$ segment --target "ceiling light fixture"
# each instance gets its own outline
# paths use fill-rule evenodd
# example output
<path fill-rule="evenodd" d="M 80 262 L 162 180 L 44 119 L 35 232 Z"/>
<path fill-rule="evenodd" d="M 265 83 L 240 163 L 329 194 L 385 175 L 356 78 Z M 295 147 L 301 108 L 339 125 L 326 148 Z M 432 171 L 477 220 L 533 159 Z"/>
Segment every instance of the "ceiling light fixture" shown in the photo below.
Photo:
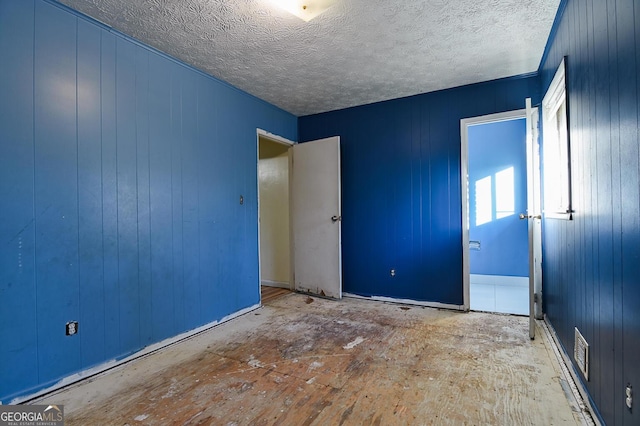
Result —
<path fill-rule="evenodd" d="M 338 1 L 336 0 L 272 0 L 277 6 L 307 22 L 313 19 L 325 11 Z"/>

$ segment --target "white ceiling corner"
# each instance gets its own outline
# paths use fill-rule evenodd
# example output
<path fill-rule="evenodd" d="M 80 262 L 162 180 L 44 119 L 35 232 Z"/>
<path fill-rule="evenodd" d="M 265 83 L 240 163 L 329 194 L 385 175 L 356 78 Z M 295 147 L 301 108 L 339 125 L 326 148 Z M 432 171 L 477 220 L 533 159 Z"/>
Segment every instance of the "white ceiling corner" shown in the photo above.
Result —
<path fill-rule="evenodd" d="M 399 0 L 393 1 L 341 0 L 310 22 L 306 22 L 276 7 L 268 0 L 59 0 L 59 1 L 147 44 L 298 116 L 333 110 L 536 71 L 538 67 L 560 0 Z"/>

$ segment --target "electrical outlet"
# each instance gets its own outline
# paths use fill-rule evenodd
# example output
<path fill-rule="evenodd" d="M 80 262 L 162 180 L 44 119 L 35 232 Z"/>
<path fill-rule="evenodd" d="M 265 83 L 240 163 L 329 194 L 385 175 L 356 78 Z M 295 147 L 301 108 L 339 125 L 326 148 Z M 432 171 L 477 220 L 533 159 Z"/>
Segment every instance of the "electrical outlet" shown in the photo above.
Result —
<path fill-rule="evenodd" d="M 78 322 L 76 321 L 71 321 L 66 323 L 66 335 L 69 336 L 75 335 L 78 331 Z"/>
<path fill-rule="evenodd" d="M 630 409 L 632 409 L 633 398 L 632 387 L 630 384 L 628 384 L 625 391 L 626 399 L 626 406 Z"/>
<path fill-rule="evenodd" d="M 395 269 L 391 269 L 390 272 L 390 276 L 393 277 L 396 275 L 396 271 Z"/>

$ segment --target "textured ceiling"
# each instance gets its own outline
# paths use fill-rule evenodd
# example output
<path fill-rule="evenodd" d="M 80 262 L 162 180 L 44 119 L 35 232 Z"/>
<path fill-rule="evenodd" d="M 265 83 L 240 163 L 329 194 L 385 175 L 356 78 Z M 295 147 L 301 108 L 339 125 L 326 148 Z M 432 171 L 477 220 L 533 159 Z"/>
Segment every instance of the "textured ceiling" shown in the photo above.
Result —
<path fill-rule="evenodd" d="M 342 0 L 308 23 L 277 8 L 268 0 L 58 0 L 63 3 L 241 89 L 299 116 L 364 104 L 536 71 L 540 61 L 560 0 Z"/>

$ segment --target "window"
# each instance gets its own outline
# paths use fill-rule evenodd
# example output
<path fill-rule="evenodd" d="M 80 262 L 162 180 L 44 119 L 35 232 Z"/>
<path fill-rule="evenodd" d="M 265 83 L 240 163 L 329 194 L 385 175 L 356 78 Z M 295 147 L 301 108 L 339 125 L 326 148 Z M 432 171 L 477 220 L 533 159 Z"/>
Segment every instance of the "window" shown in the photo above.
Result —
<path fill-rule="evenodd" d="M 495 174 L 496 194 L 496 219 L 508 217 L 515 214 L 515 184 L 514 167 L 510 167 Z"/>
<path fill-rule="evenodd" d="M 515 184 L 514 167 L 510 167 L 496 173 L 492 176 L 490 175 L 476 181 L 474 190 L 475 194 L 475 226 L 480 226 L 498 219 L 505 218 L 515 214 Z"/>
<path fill-rule="evenodd" d="M 544 211 L 545 217 L 571 219 L 572 208 L 571 196 L 570 152 L 569 147 L 565 74 L 565 60 L 563 59 L 545 96 L 542 103 L 543 115 L 543 163 L 544 185 L 543 189 Z"/>
<path fill-rule="evenodd" d="M 479 226 L 492 221 L 493 217 L 493 211 L 492 207 L 493 203 L 492 198 L 492 178 L 490 175 L 475 182 L 475 200 L 476 216 L 475 225 Z"/>

